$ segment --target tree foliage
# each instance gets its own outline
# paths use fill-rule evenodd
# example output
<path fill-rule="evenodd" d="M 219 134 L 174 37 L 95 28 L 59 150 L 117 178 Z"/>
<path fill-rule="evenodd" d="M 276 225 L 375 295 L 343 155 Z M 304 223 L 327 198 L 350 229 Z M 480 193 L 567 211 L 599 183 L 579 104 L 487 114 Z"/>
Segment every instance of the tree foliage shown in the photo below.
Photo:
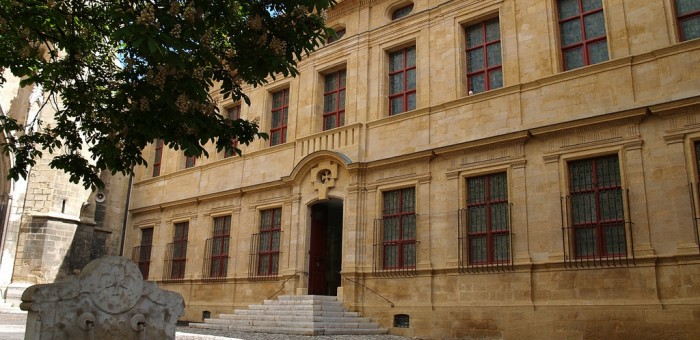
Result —
<path fill-rule="evenodd" d="M 216 85 L 224 96 L 249 101 L 241 89 L 242 82 L 257 86 L 278 75 L 297 75 L 296 62 L 319 46 L 331 31 L 325 27 L 324 14 L 334 0 L 22 0 L 0 0 L 0 87 L 5 83 L 1 71 L 6 68 L 22 79 L 21 86 L 32 84 L 41 86 L 55 112 L 51 125 L 36 119 L 23 126 L 10 117 L 0 116 L 0 127 L 7 138 L 2 150 L 15 158 L 9 178 L 26 177 L 28 168 L 47 151 L 53 156 L 49 166 L 69 172 L 71 181 L 87 186 L 102 186 L 98 172 L 106 170 L 128 174 L 134 166 L 147 163 L 141 153 L 145 146 L 157 138 L 173 149 L 183 149 L 188 156 L 208 156 L 203 145 L 215 142 L 217 151 L 225 149 L 241 153 L 231 141 L 247 144 L 257 137 L 267 138 L 255 121 L 229 120 L 221 114 L 210 91 Z"/>

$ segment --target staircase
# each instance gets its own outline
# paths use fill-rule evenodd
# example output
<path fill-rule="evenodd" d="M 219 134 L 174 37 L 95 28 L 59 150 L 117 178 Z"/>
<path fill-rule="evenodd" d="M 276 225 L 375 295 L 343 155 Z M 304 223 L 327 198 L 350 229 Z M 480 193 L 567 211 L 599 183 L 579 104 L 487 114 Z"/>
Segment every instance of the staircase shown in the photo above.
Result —
<path fill-rule="evenodd" d="M 279 296 L 278 300 L 265 300 L 261 305 L 250 305 L 248 310 L 235 310 L 233 314 L 220 314 L 218 319 L 205 319 L 203 323 L 191 323 L 189 327 L 201 328 L 284 334 L 307 335 L 369 335 L 386 334 L 389 330 L 380 328 L 378 323 L 371 322 L 369 318 L 362 317 L 356 312 L 348 312 L 342 304 L 333 296 L 299 295 L 289 295 L 285 296 Z"/>

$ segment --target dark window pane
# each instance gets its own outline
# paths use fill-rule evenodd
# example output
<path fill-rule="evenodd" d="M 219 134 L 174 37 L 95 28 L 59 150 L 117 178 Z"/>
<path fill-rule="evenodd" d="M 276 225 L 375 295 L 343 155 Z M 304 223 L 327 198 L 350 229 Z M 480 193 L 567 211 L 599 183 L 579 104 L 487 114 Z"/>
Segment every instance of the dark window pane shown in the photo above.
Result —
<path fill-rule="evenodd" d="M 605 227 L 605 237 L 606 251 L 608 255 L 615 254 L 622 254 L 626 253 L 626 243 L 624 225 L 622 224 L 616 224 L 609 226 Z"/>
<path fill-rule="evenodd" d="M 390 76 L 390 94 L 394 94 L 403 92 L 404 88 L 404 73 L 398 73 Z"/>
<path fill-rule="evenodd" d="M 414 6 L 415 5 L 412 4 L 405 6 L 396 10 L 392 15 L 392 20 L 394 20 L 402 18 L 410 14 Z"/>
<path fill-rule="evenodd" d="M 494 20 L 490 20 L 485 23 L 486 37 L 486 42 L 490 42 L 498 40 L 500 40 L 500 32 L 499 23 L 498 19 L 492 19 Z"/>
<path fill-rule="evenodd" d="M 469 51 L 467 57 L 468 58 L 467 63 L 467 70 L 469 73 L 481 70 L 484 68 L 484 53 L 483 48 L 479 48 L 474 50 Z"/>
<path fill-rule="evenodd" d="M 596 209 L 596 205 L 595 194 L 591 192 L 592 193 L 580 194 L 576 194 L 571 196 L 572 204 L 572 218 L 574 224 L 586 224 L 595 222 L 597 213 Z"/>
<path fill-rule="evenodd" d="M 602 0 L 583 0 L 583 11 L 586 12 L 602 8 Z"/>
<path fill-rule="evenodd" d="M 581 42 L 583 37 L 582 36 L 580 21 L 578 20 L 572 20 L 562 23 L 561 24 L 561 45 L 564 47 Z"/>
<path fill-rule="evenodd" d="M 585 16 L 584 19 L 585 31 L 586 39 L 590 39 L 605 36 L 606 33 L 605 28 L 605 21 L 604 16 L 602 11 Z"/>
<path fill-rule="evenodd" d="M 486 217 L 487 208 L 484 204 L 484 206 L 476 206 L 468 208 L 468 233 L 482 233 L 486 231 L 487 222 Z"/>
<path fill-rule="evenodd" d="M 595 228 L 578 228 L 575 230 L 576 248 L 576 256 L 579 257 L 594 256 L 597 252 L 597 247 L 595 233 Z"/>
<path fill-rule="evenodd" d="M 415 46 L 413 46 L 405 49 L 406 57 L 406 68 L 416 66 L 416 50 Z"/>
<path fill-rule="evenodd" d="M 403 50 L 400 51 L 391 53 L 390 56 L 390 72 L 394 72 L 400 70 L 404 68 L 404 57 Z"/>
<path fill-rule="evenodd" d="M 403 267 L 405 268 L 410 267 L 414 267 L 416 262 L 415 253 L 415 243 L 408 243 L 410 244 L 405 244 L 403 247 Z"/>
<path fill-rule="evenodd" d="M 403 97 L 399 96 L 400 97 L 392 98 L 391 100 L 391 104 L 390 102 L 391 108 L 391 113 L 394 114 L 403 112 Z"/>
<path fill-rule="evenodd" d="M 406 73 L 406 90 L 412 90 L 416 89 L 416 69 L 408 69 Z"/>
<path fill-rule="evenodd" d="M 693 39 L 700 38 L 700 15 L 693 17 L 689 18 L 680 22 L 681 29 L 683 40 L 689 40 Z M 696 2 L 700 4 L 700 0 Z"/>
<path fill-rule="evenodd" d="M 493 257 L 495 261 L 504 261 L 509 260 L 510 256 L 510 243 L 508 235 L 498 235 L 493 238 L 493 243 L 492 247 L 493 251 Z"/>
<path fill-rule="evenodd" d="M 474 75 L 470 77 L 470 90 L 474 92 L 475 93 L 483 92 L 485 89 L 485 83 L 484 74 L 482 73 L 480 74 Z"/>
<path fill-rule="evenodd" d="M 583 48 L 579 47 L 574 49 L 566 50 L 564 53 L 565 64 L 567 70 L 578 68 L 584 66 Z"/>
<path fill-rule="evenodd" d="M 682 15 L 697 11 L 700 11 L 700 1 L 696 0 L 676 0 L 676 9 L 678 13 L 677 13 L 679 16 Z"/>
<path fill-rule="evenodd" d="M 479 23 L 478 25 L 472 25 L 467 28 L 467 47 L 469 48 L 484 44 L 483 37 L 483 31 L 482 27 Z"/>
<path fill-rule="evenodd" d="M 337 89 L 338 85 L 337 81 L 338 81 L 337 73 L 334 72 L 325 76 L 325 84 L 324 88 L 325 92 L 329 92 L 333 90 Z"/>
<path fill-rule="evenodd" d="M 475 237 L 470 239 L 470 262 L 485 262 L 487 259 L 487 254 L 486 237 Z"/>
<path fill-rule="evenodd" d="M 500 43 L 494 43 L 496 44 L 491 44 L 487 46 L 487 65 L 490 67 L 501 65 L 502 61 L 501 56 L 501 47 Z"/>
<path fill-rule="evenodd" d="M 494 89 L 503 87 L 502 75 L 502 71 L 501 69 L 497 69 L 489 72 L 489 83 L 490 89 Z"/>
<path fill-rule="evenodd" d="M 509 211 L 507 202 L 500 204 L 495 204 L 491 206 L 491 231 L 507 231 L 509 228 L 508 224 L 509 218 Z"/>
<path fill-rule="evenodd" d="M 579 5 L 578 0 L 559 0 L 559 16 L 560 20 L 568 18 L 578 14 L 579 12 Z"/>
<path fill-rule="evenodd" d="M 415 110 L 416 106 L 416 95 L 415 93 L 411 93 L 407 95 L 407 106 L 406 110 Z"/>
<path fill-rule="evenodd" d="M 345 90 L 341 90 L 339 93 L 339 100 L 338 98 L 339 104 L 339 109 L 345 109 Z"/>

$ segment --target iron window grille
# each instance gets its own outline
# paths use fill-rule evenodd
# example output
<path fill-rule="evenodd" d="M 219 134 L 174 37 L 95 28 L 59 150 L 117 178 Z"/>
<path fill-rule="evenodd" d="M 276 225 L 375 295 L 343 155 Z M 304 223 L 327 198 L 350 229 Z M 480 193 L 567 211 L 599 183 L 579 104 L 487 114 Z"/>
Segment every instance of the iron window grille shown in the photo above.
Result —
<path fill-rule="evenodd" d="M 153 228 L 145 228 L 141 230 L 141 242 L 139 246 L 134 247 L 132 254 L 132 259 L 137 265 L 139 269 L 142 274 L 144 280 L 148 279 L 150 269 L 153 235 Z"/>
<path fill-rule="evenodd" d="M 154 152 L 153 169 L 152 175 L 153 177 L 157 177 L 160 175 L 162 158 L 163 146 L 163 140 L 159 139 L 156 139 Z"/>
<path fill-rule="evenodd" d="M 502 59 L 499 18 L 495 18 L 466 27 L 466 47 L 468 90 L 477 93 L 499 88 L 503 86 L 502 73 Z"/>
<path fill-rule="evenodd" d="M 608 60 L 608 56 L 607 37 L 605 27 L 605 19 L 602 4 L 602 0 L 558 0 L 558 6 L 561 46 L 565 70 L 569 70 L 606 61 Z"/>
<path fill-rule="evenodd" d="M 416 109 L 416 46 L 412 46 L 390 53 L 389 70 L 389 93 L 390 115 L 393 115 Z"/>
<path fill-rule="evenodd" d="M 342 126 L 344 125 L 345 107 L 346 81 L 346 70 L 343 69 L 326 75 L 324 81 L 324 97 L 323 120 L 323 127 L 324 131 Z"/>
<path fill-rule="evenodd" d="M 622 189 L 618 157 L 614 155 L 569 162 L 569 195 L 562 198 L 562 238 L 565 262 L 568 267 L 588 267 L 628 265 L 635 263 L 632 233 L 633 223 L 625 218 L 630 216 L 628 190 Z"/>
<path fill-rule="evenodd" d="M 250 280 L 273 280 L 277 279 L 279 271 L 280 248 L 282 235 L 281 226 L 281 208 L 275 208 L 261 211 L 261 217 L 260 232 L 251 236 L 251 245 L 249 263 L 250 261 L 248 275 Z"/>
<path fill-rule="evenodd" d="M 214 228 L 213 237 L 206 240 L 205 247 L 205 256 L 203 266 L 203 277 L 207 280 L 218 280 L 227 278 L 227 271 L 229 255 L 230 234 L 231 220 L 231 216 L 223 216 L 214 219 Z"/>
<path fill-rule="evenodd" d="M 395 10 L 392 14 L 392 20 L 396 20 L 407 16 L 411 13 L 414 7 L 413 3 L 412 2 L 411 4 L 401 7 Z"/>
<path fill-rule="evenodd" d="M 240 105 L 235 105 L 237 106 L 232 107 L 227 110 L 228 119 L 235 121 L 236 120 L 240 119 L 240 115 L 241 107 Z M 234 150 L 232 149 L 230 150 L 225 150 L 224 153 L 224 158 L 232 157 L 234 154 Z M 237 147 L 238 143 L 237 137 L 232 140 L 232 145 L 234 148 Z"/>
<path fill-rule="evenodd" d="M 416 230 L 417 216 L 415 212 L 415 188 L 407 188 L 389 191 L 383 193 L 383 217 L 374 221 L 373 264 L 373 273 L 378 276 L 409 275 L 416 274 L 417 247 Z"/>
<path fill-rule="evenodd" d="M 185 275 L 185 271 L 187 259 L 188 225 L 188 222 L 175 223 L 175 234 L 173 242 L 166 244 L 166 253 L 164 267 L 164 280 L 183 280 Z"/>
<path fill-rule="evenodd" d="M 700 218 L 698 215 L 696 197 L 699 197 L 700 193 L 700 141 L 696 141 L 694 144 L 694 148 L 696 167 L 696 179 L 697 183 L 690 182 L 688 186 L 689 186 L 689 194 L 691 206 L 694 233 L 696 244 L 700 244 L 700 234 L 698 230 L 698 226 L 700 223 Z"/>
<path fill-rule="evenodd" d="M 288 116 L 289 89 L 283 89 L 283 90 L 273 93 L 273 101 L 271 113 L 270 146 L 282 144 L 286 142 L 286 136 Z"/>
<path fill-rule="evenodd" d="M 684 41 L 699 38 L 700 36 L 700 0 L 675 0 L 675 7 L 678 29 L 679 31 L 680 41 Z"/>
<path fill-rule="evenodd" d="M 499 173 L 483 176 L 475 177 L 467 179 L 467 208 L 459 211 L 458 245 L 459 257 L 458 263 L 460 272 L 499 271 L 513 270 L 512 231 L 511 204 L 508 199 L 507 173 Z"/>

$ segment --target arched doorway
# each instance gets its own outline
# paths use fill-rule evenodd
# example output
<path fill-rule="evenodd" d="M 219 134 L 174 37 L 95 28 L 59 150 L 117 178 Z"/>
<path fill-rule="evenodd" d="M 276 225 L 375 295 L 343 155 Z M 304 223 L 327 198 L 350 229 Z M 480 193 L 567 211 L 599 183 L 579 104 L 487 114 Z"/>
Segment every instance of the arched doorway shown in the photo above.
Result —
<path fill-rule="evenodd" d="M 326 295 L 335 296 L 340 285 L 340 275 L 342 255 L 342 234 L 343 212 L 343 202 L 339 199 L 329 199 L 310 206 L 311 220 L 311 232 L 309 252 L 309 282 L 308 293 L 312 295 Z"/>

